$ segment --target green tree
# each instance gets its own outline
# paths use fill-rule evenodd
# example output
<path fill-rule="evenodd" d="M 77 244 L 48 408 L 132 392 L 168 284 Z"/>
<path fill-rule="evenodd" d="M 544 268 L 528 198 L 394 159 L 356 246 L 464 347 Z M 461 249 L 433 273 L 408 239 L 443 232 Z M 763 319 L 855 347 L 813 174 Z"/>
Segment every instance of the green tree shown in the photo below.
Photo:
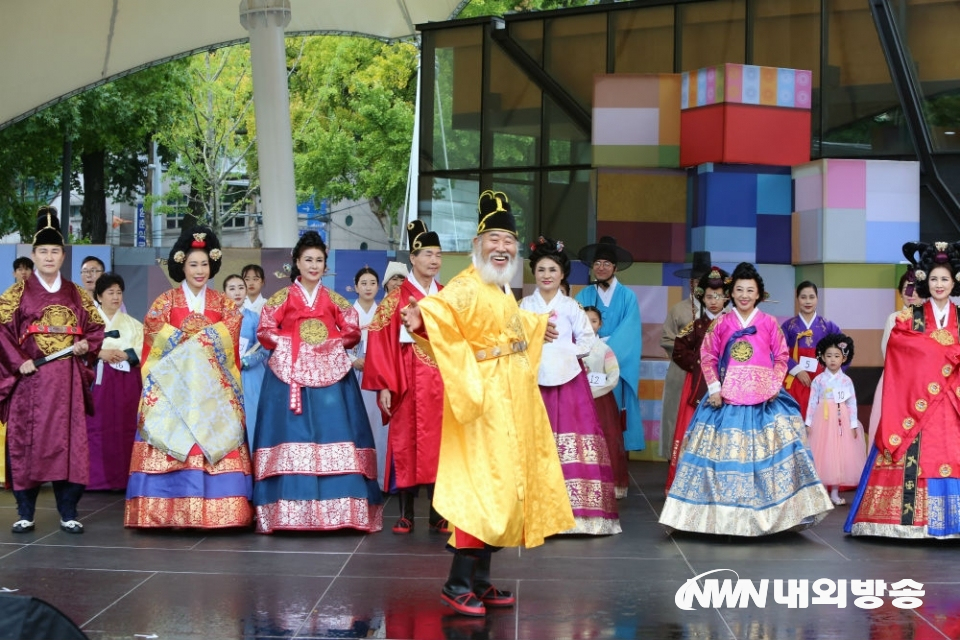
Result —
<path fill-rule="evenodd" d="M 189 215 L 209 225 L 219 234 L 225 224 L 245 213 L 259 185 L 255 169 L 255 134 L 252 79 L 249 45 L 240 45 L 203 53 L 189 58 L 187 62 L 189 89 L 186 93 L 187 115 L 173 123 L 158 134 L 157 139 L 168 149 L 169 171 L 168 176 L 188 190 L 186 198 Z"/>
<path fill-rule="evenodd" d="M 61 122 L 50 111 L 45 111 L 0 130 L 0 236 L 19 230 L 22 239 L 30 238 L 35 230 L 35 214 L 38 207 L 48 202 L 60 190 L 63 141 Z"/>
<path fill-rule="evenodd" d="M 184 96 L 188 81 L 184 61 L 175 61 L 138 72 L 80 94 L 50 109 L 53 116 L 71 122 L 66 129 L 73 140 L 74 152 L 79 157 L 83 180 L 82 190 L 84 195 L 80 236 L 96 243 L 105 243 L 107 226 L 106 211 L 106 196 L 108 192 L 117 200 L 132 201 L 138 191 L 146 191 L 146 154 L 150 141 L 155 134 L 168 128 L 183 115 L 185 104 Z"/>
<path fill-rule="evenodd" d="M 470 18 L 482 16 L 502 16 L 509 13 L 528 11 L 536 11 L 558 9 L 610 2 L 615 0 L 472 0 L 464 8 L 457 18 Z"/>
<path fill-rule="evenodd" d="M 298 197 L 305 199 L 315 196 L 335 201 L 346 199 L 367 200 L 388 236 L 393 242 L 398 239 L 397 218 L 405 198 L 412 138 L 418 52 L 415 46 L 405 43 L 389 45 L 376 40 L 354 37 L 324 36 L 288 41 L 288 50 L 302 56 L 299 67 L 290 80 L 292 117 Z"/>

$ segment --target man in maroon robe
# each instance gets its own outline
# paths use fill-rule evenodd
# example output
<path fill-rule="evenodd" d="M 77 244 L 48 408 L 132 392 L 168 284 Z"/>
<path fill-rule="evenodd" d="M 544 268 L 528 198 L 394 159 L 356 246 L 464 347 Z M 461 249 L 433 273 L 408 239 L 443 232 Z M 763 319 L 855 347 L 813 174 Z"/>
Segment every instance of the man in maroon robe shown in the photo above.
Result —
<path fill-rule="evenodd" d="M 402 325 L 401 310 L 412 296 L 417 301 L 443 288 L 435 280 L 442 261 L 439 237 L 420 220 L 414 220 L 407 225 L 412 271 L 399 287 L 385 297 L 369 327 L 368 340 L 362 388 L 379 392 L 378 401 L 385 425 L 389 422 L 387 457 L 384 485 L 389 492 L 399 492 L 400 518 L 392 529 L 394 533 L 405 534 L 414 529 L 414 498 L 420 485 L 426 485 L 428 497 L 431 501 L 429 524 L 432 531 L 447 532 L 447 522 L 432 508 L 432 496 L 438 464 L 443 408 L 443 386 L 438 366 L 413 340 Z"/>
<path fill-rule="evenodd" d="M 12 530 L 15 534 L 33 531 L 36 502 L 42 483 L 52 481 L 63 532 L 83 533 L 83 526 L 77 519 L 77 505 L 88 479 L 89 458 L 85 412 L 93 407 L 89 389 L 93 379 L 92 367 L 103 340 L 104 322 L 84 290 L 59 275 L 65 254 L 56 210 L 51 207 L 43 207 L 39 210 L 32 255 L 37 270 L 23 282 L 15 284 L 0 296 L 0 402 L 7 419 L 6 454 L 19 517 Z M 71 352 L 38 367 L 34 361 L 72 347 Z"/>

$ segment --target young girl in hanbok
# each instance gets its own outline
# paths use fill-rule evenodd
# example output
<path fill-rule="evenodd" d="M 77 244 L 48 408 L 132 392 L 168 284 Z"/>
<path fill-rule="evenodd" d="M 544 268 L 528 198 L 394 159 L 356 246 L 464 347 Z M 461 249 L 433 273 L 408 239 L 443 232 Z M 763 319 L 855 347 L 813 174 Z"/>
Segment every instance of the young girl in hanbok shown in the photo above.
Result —
<path fill-rule="evenodd" d="M 327 247 L 316 231 L 304 233 L 293 250 L 292 284 L 272 296 L 263 307 L 258 335 L 261 344 L 272 351 L 264 378 L 255 439 L 254 496 L 257 532 L 268 533 L 278 530 L 327 530 L 350 528 L 370 532 L 382 529 L 382 497 L 377 481 L 376 453 L 370 424 L 347 351 L 356 345 L 362 337 L 357 313 L 351 304 L 320 282 L 326 270 Z"/>
<path fill-rule="evenodd" d="M 615 355 L 602 339 L 597 339 L 587 356 L 582 361 L 588 374 L 588 379 L 598 417 L 607 445 L 614 477 L 616 499 L 621 499 L 627 497 L 629 485 L 628 458 L 624 445 L 623 432 L 625 426 L 612 391 L 617 386 L 619 379 L 619 366 Z M 597 307 L 590 306 L 583 308 L 596 334 L 602 325 L 602 315 Z"/>
<path fill-rule="evenodd" d="M 361 341 L 348 352 L 358 384 L 362 385 L 363 374 L 366 358 L 368 334 L 368 327 L 373 320 L 378 306 L 375 299 L 379 288 L 379 278 L 377 272 L 368 265 L 359 270 L 355 276 L 355 289 L 359 298 L 352 304 L 358 314 L 361 331 Z M 382 417 L 377 401 L 378 391 L 363 390 L 361 385 L 361 393 L 373 434 L 377 453 L 378 483 L 383 491 L 386 463 L 388 425 L 381 425 Z"/>
<path fill-rule="evenodd" d="M 674 480 L 661 513 L 660 522 L 674 529 L 703 533 L 756 536 L 809 527 L 823 519 L 833 506 L 819 479 L 806 446 L 805 429 L 798 405 L 780 386 L 787 367 L 788 353 L 783 334 L 775 319 L 756 308 L 764 298 L 764 282 L 751 263 L 739 263 L 725 289 L 735 306 L 710 326 L 701 344 L 701 362 L 708 395 L 696 410 L 688 428 Z"/>
<path fill-rule="evenodd" d="M 576 301 L 559 292 L 560 283 L 569 275 L 570 263 L 560 243 L 542 237 L 534 245 L 529 261 L 538 289 L 522 300 L 519 307 L 536 313 L 549 315 L 559 334 L 554 341 L 544 346 L 538 376 L 538 383 L 554 434 L 576 526 L 563 533 L 603 535 L 621 533 L 616 500 L 613 471 L 605 438 L 594 407 L 587 377 L 579 360 L 588 354 L 597 338 L 584 311 Z"/>
<path fill-rule="evenodd" d="M 835 505 L 845 504 L 845 500 L 839 496 L 840 489 L 857 487 L 865 463 L 866 451 L 861 438 L 862 426 L 857 419 L 857 403 L 853 381 L 840 369 L 844 365 L 849 365 L 853 359 L 854 348 L 852 339 L 841 333 L 827 335 L 818 342 L 816 351 L 818 359 L 826 370 L 815 378 L 812 385 L 806 420 L 809 430 L 809 441 L 816 469 L 824 485 L 830 488 L 830 498 Z"/>
<path fill-rule="evenodd" d="M 814 378 L 824 370 L 816 357 L 816 346 L 821 339 L 827 335 L 840 332 L 840 328 L 834 323 L 818 315 L 818 288 L 813 282 L 805 281 L 796 286 L 796 294 L 799 311 L 798 315 L 785 321 L 781 326 L 789 352 L 788 371 L 783 384 L 788 392 L 798 403 L 805 418 L 810 395 L 810 387 Z"/>
<path fill-rule="evenodd" d="M 224 294 L 240 308 L 243 314 L 239 343 L 241 373 L 246 421 L 246 436 L 251 453 L 253 449 L 253 442 L 256 429 L 256 417 L 263 377 L 265 369 L 264 363 L 271 353 L 261 347 L 256 337 L 260 314 L 244 306 L 244 302 L 248 300 L 246 283 L 240 275 L 232 274 L 223 279 Z"/>

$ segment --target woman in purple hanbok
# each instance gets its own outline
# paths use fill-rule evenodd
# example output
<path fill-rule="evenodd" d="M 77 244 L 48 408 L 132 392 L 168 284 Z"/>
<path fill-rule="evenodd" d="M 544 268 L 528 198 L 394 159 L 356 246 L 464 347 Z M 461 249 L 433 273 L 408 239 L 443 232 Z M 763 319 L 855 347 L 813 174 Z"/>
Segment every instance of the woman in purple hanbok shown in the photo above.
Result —
<path fill-rule="evenodd" d="M 818 477 L 805 440 L 805 428 L 797 403 L 780 387 L 789 360 L 785 340 L 776 320 L 755 307 L 764 297 L 763 280 L 751 263 L 741 263 L 734 271 L 727 290 L 736 308 L 720 317 L 708 329 L 701 346 L 701 362 L 708 395 L 695 412 L 688 427 L 674 479 L 659 521 L 674 529 L 703 533 L 754 536 L 804 528 L 820 521 L 833 506 Z"/>
<path fill-rule="evenodd" d="M 835 323 L 818 315 L 818 288 L 813 282 L 803 281 L 795 288 L 799 311 L 798 315 L 786 320 L 781 326 L 786 342 L 789 354 L 787 373 L 783 385 L 788 392 L 798 403 L 805 419 L 810 396 L 811 383 L 824 369 L 816 356 L 816 346 L 825 336 L 842 332 Z"/>
<path fill-rule="evenodd" d="M 529 260 L 537 285 L 537 291 L 521 300 L 520 307 L 536 313 L 549 314 L 559 334 L 556 340 L 544 346 L 538 376 L 538 382 L 556 442 L 568 494 L 576 523 L 575 527 L 563 533 L 599 535 L 621 533 L 612 466 L 603 430 L 598 419 L 589 384 L 580 359 L 588 355 L 597 338 L 586 314 L 577 302 L 559 291 L 560 284 L 569 275 L 570 263 L 560 243 L 541 237 L 534 246 Z"/>
<path fill-rule="evenodd" d="M 119 331 L 119 336 L 105 339 L 98 357 L 95 382 L 92 387 L 94 414 L 87 417 L 87 424 L 90 459 L 90 470 L 88 490 L 122 490 L 126 488 L 129 476 L 131 455 L 137 427 L 137 416 L 142 387 L 139 355 L 144 335 L 142 323 L 121 311 L 125 286 L 123 278 L 115 273 L 106 273 L 96 281 L 94 292 L 108 331 Z"/>

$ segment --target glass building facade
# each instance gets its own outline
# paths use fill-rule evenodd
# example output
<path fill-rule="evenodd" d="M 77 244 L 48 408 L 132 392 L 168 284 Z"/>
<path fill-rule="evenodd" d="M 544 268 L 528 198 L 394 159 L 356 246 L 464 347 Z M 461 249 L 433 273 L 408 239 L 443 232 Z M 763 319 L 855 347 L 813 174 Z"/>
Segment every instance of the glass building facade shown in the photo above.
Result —
<path fill-rule="evenodd" d="M 590 119 L 594 75 L 609 73 L 676 73 L 728 62 L 813 70 L 811 157 L 918 159 L 917 136 L 924 135 L 930 154 L 922 181 L 930 180 L 930 165 L 955 195 L 960 188 L 960 1 L 947 0 L 711 0 L 698 2 L 628 2 L 549 12 L 514 14 L 501 19 L 476 19 L 422 25 L 421 115 L 419 149 L 419 214 L 440 234 L 445 248 L 464 251 L 475 232 L 477 196 L 485 188 L 508 192 L 526 242 L 536 233 L 563 238 L 574 248 L 596 239 L 596 174 L 591 165 Z M 904 100 L 891 73 L 889 43 L 871 5 L 884 7 L 902 41 L 900 55 L 919 89 L 921 131 L 912 131 Z M 950 203 L 921 195 L 922 235 L 960 235 Z"/>

